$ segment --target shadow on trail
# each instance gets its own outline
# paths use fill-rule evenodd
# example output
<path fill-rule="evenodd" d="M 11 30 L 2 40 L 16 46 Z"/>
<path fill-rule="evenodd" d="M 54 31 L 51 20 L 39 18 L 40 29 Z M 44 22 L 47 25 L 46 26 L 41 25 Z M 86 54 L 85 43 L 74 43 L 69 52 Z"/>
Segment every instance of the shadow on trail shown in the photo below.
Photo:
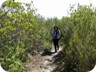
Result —
<path fill-rule="evenodd" d="M 41 55 L 42 56 L 48 56 L 46 55 L 50 56 L 56 52 L 51 52 L 50 50 L 46 49 L 45 49 Z"/>
<path fill-rule="evenodd" d="M 66 48 L 64 46 L 63 48 L 58 54 L 53 57 L 53 64 L 57 65 L 56 66 L 56 68 L 51 72 L 65 72 L 65 66 L 64 68 L 65 61 L 66 57 L 65 59 L 66 53 L 66 49 L 65 51 Z M 67 70 L 67 72 L 68 72 L 68 71 Z"/>

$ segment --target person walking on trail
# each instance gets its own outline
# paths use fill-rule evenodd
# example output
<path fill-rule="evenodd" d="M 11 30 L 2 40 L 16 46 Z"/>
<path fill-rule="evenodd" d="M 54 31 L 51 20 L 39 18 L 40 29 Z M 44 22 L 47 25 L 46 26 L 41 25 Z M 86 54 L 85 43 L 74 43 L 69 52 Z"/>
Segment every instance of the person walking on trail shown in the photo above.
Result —
<path fill-rule="evenodd" d="M 55 50 L 56 53 L 58 48 L 59 51 L 59 46 L 58 42 L 59 42 L 61 35 L 61 33 L 58 27 L 59 26 L 54 26 L 54 29 L 52 33 L 52 38 Z"/>

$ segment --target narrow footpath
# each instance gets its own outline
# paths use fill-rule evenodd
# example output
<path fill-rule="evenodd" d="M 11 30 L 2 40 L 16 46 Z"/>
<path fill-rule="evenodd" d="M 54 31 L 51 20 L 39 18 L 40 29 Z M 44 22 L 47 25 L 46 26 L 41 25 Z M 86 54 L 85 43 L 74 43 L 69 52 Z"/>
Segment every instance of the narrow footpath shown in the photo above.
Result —
<path fill-rule="evenodd" d="M 34 57 L 31 56 L 33 55 L 28 54 L 28 56 L 29 56 L 31 60 L 30 61 L 26 66 L 26 68 L 27 72 L 52 72 L 56 67 L 56 65 L 52 62 L 54 61 L 53 58 L 55 56 L 64 48 L 62 47 L 60 47 L 58 51 L 56 52 L 58 53 L 54 53 L 54 48 L 52 48 L 52 49 L 49 54 L 50 55 L 43 55 L 41 54 Z"/>

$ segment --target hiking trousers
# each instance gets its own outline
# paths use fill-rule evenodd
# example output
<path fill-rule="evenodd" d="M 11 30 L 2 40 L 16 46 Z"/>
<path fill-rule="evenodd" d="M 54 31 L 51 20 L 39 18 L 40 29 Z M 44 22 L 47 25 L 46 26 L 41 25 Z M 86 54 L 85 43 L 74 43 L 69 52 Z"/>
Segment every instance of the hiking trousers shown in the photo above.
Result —
<path fill-rule="evenodd" d="M 59 43 L 58 45 L 59 39 L 53 39 L 54 49 L 55 47 L 55 52 L 57 52 L 57 47 L 59 51 Z"/>

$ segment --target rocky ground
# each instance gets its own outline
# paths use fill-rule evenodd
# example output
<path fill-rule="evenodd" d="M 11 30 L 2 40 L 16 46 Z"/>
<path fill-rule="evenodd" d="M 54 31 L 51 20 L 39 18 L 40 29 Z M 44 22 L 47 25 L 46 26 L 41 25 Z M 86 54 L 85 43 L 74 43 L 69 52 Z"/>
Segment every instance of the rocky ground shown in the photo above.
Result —
<path fill-rule="evenodd" d="M 32 55 L 28 54 L 28 56 L 29 56 L 31 60 L 30 61 L 26 66 L 26 68 L 27 72 L 52 72 L 56 67 L 56 65 L 52 62 L 54 61 L 53 58 L 55 56 L 59 53 L 60 50 L 61 52 L 62 48 L 61 46 L 56 54 L 55 52 L 54 54 L 54 48 L 51 48 L 53 49 L 49 52 L 45 54 L 44 53 L 36 56 L 34 58 Z"/>

